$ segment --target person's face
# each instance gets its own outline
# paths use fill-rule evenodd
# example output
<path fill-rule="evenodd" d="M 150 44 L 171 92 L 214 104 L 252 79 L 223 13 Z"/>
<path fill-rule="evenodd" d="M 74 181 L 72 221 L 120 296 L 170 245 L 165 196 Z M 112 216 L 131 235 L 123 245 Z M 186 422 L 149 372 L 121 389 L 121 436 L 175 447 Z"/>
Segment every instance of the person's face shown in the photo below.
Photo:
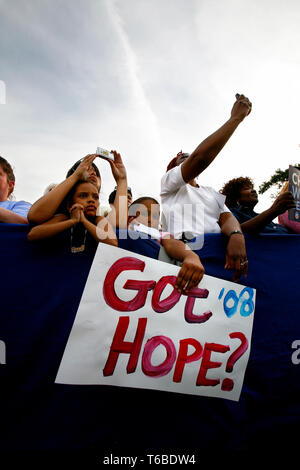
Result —
<path fill-rule="evenodd" d="M 4 171 L 2 167 L 2 165 L 0 165 L 0 201 L 4 201 L 7 200 L 8 197 L 10 193 L 11 193 L 14 186 L 14 182 L 9 182 L 8 179 L 7 175 Z"/>
<path fill-rule="evenodd" d="M 83 211 L 86 217 L 95 217 L 99 206 L 99 194 L 94 184 L 87 182 L 78 185 L 75 191 L 73 198 L 73 204 L 81 204 L 83 207 Z"/>
<path fill-rule="evenodd" d="M 240 195 L 238 200 L 239 204 L 248 207 L 253 207 L 257 204 L 258 200 L 258 196 L 256 191 L 253 187 L 252 185 L 244 185 L 240 192 Z"/>
<path fill-rule="evenodd" d="M 128 207 L 131 205 L 132 201 L 132 196 L 130 192 L 127 193 Z"/>
<path fill-rule="evenodd" d="M 138 207 L 139 216 L 135 219 L 142 224 L 153 228 L 158 229 L 159 225 L 160 212 L 160 208 L 159 204 L 154 203 L 154 201 L 150 200 L 146 201 L 143 201 L 145 202 Z"/>
<path fill-rule="evenodd" d="M 88 181 L 97 186 L 97 187 L 100 191 L 101 185 L 101 177 L 97 176 L 97 174 L 93 165 L 91 165 L 88 171 L 87 181 Z"/>

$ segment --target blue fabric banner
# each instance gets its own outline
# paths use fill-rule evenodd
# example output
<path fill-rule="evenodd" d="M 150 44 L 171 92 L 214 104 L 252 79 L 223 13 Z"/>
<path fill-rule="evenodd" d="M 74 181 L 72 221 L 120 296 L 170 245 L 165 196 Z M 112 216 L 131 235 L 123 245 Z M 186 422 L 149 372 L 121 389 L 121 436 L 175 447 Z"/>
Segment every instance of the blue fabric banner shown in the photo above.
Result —
<path fill-rule="evenodd" d="M 240 401 L 234 402 L 227 400 L 138 389 L 98 386 L 77 386 L 53 384 L 76 313 L 96 248 L 91 240 L 83 253 L 71 254 L 69 233 L 47 242 L 31 243 L 27 241 L 28 226 L 0 224 L 2 283 L 0 318 L 0 381 L 2 402 L 1 417 L 0 452 L 15 455 L 63 452 L 73 454 L 83 452 L 86 458 L 96 455 L 99 463 L 109 454 L 136 455 L 181 453 L 205 454 L 219 452 L 260 452 L 275 454 L 297 449 L 300 418 L 300 312 L 298 298 L 300 274 L 300 235 L 272 235 L 246 236 L 246 243 L 249 262 L 249 275 L 240 283 L 257 289 L 257 294 L 251 351 Z M 204 247 L 198 252 L 208 275 L 232 280 L 232 272 L 224 269 L 226 244 L 221 234 L 205 235 Z M 154 258 L 158 257 L 159 245 L 151 240 L 136 240 L 120 238 L 120 247 Z"/>

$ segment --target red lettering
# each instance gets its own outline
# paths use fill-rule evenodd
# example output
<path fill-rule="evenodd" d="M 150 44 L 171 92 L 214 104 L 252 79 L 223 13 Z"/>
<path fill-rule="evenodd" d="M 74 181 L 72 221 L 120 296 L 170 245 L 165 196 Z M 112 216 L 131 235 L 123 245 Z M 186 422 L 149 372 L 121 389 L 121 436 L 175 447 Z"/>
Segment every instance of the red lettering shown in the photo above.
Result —
<path fill-rule="evenodd" d="M 227 352 L 230 349 L 229 346 L 213 343 L 206 343 L 204 349 L 202 361 L 196 383 L 197 386 L 215 386 L 220 383 L 220 379 L 208 379 L 206 376 L 208 369 L 221 367 L 222 362 L 218 362 L 210 361 L 212 351 L 223 353 Z"/>
<path fill-rule="evenodd" d="M 125 336 L 128 328 L 129 322 L 129 317 L 120 317 L 113 339 L 110 349 L 110 352 L 103 371 L 103 375 L 106 376 L 113 375 L 117 361 L 120 354 L 121 353 L 131 354 L 126 369 L 128 374 L 134 372 L 136 368 L 145 332 L 147 322 L 147 318 L 140 318 L 138 321 L 138 325 L 135 337 L 133 343 L 124 341 Z"/>
<path fill-rule="evenodd" d="M 154 280 L 148 281 L 128 280 L 123 287 L 125 289 L 130 289 L 139 290 L 135 298 L 129 301 L 122 301 L 117 295 L 115 291 L 114 284 L 116 279 L 120 273 L 126 270 L 138 270 L 143 272 L 145 267 L 145 262 L 141 260 L 131 257 L 126 257 L 120 259 L 114 263 L 108 271 L 105 278 L 103 286 L 103 295 L 106 302 L 110 307 L 118 311 L 135 311 L 143 307 L 146 301 L 148 291 L 153 289 L 156 283 Z"/>
<path fill-rule="evenodd" d="M 201 344 L 196 340 L 192 338 L 187 338 L 180 341 L 180 345 L 177 359 L 173 377 L 173 382 L 181 382 L 182 377 L 184 368 L 186 363 L 189 363 L 197 360 L 201 358 L 203 352 L 203 348 Z M 196 349 L 191 355 L 188 355 L 188 346 L 191 345 Z"/>
<path fill-rule="evenodd" d="M 160 377 L 165 375 L 169 373 L 172 368 L 176 358 L 176 349 L 171 339 L 167 337 L 163 336 L 155 336 L 148 340 L 144 348 L 142 359 L 142 369 L 145 375 L 152 377 Z M 165 347 L 167 354 L 167 358 L 160 364 L 154 367 L 151 363 L 151 357 L 153 352 L 161 343 Z"/>
<path fill-rule="evenodd" d="M 241 343 L 239 347 L 232 353 L 227 362 L 226 368 L 226 372 L 232 372 L 235 362 L 244 354 L 248 347 L 248 341 L 246 337 L 243 333 L 239 332 L 234 332 L 230 334 L 229 333 L 230 338 L 236 338 L 240 339 Z"/>
<path fill-rule="evenodd" d="M 232 390 L 234 386 L 234 384 L 233 380 L 229 378 L 225 378 L 222 383 L 221 389 L 224 391 L 228 391 L 228 392 Z"/>
<path fill-rule="evenodd" d="M 189 323 L 203 323 L 207 321 L 212 315 L 212 314 L 211 310 L 206 312 L 201 315 L 197 315 L 193 314 L 193 309 L 195 301 L 195 298 L 207 298 L 209 293 L 210 292 L 206 289 L 201 289 L 197 287 L 196 287 L 192 289 L 186 294 L 188 296 L 185 307 L 185 320 Z"/>
<path fill-rule="evenodd" d="M 182 294 L 176 290 L 174 286 L 176 282 L 176 276 L 163 276 L 158 282 L 155 287 L 152 297 L 152 307 L 154 311 L 158 313 L 162 313 L 167 311 L 171 309 L 179 300 Z M 164 289 L 167 284 L 171 284 L 174 289 L 172 293 L 165 299 L 161 301 L 160 300 L 161 295 Z"/>

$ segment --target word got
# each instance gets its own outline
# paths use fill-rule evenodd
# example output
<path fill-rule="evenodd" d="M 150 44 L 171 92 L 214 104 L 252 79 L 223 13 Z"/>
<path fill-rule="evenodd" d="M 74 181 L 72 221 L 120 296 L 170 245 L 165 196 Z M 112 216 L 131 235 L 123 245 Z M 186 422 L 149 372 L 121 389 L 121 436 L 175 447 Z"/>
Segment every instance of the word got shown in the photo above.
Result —
<path fill-rule="evenodd" d="M 153 291 L 151 303 L 153 310 L 158 313 L 164 313 L 170 310 L 178 302 L 183 294 L 187 297 L 185 305 L 185 321 L 189 323 L 203 323 L 209 321 L 212 315 L 212 311 L 207 311 L 198 316 L 193 313 L 193 309 L 196 298 L 207 298 L 209 293 L 207 289 L 193 288 L 189 292 L 182 294 L 175 289 L 176 276 L 163 276 L 157 283 L 153 280 L 146 281 L 130 279 L 126 281 L 123 289 L 136 290 L 137 294 L 132 300 L 126 301 L 119 298 L 115 291 L 114 284 L 120 273 L 126 270 L 144 270 L 145 264 L 141 259 L 126 257 L 115 262 L 108 271 L 103 284 L 103 295 L 106 303 L 115 310 L 123 312 L 132 312 L 141 308 L 145 305 L 149 290 Z M 149 377 L 160 377 L 168 374 L 175 364 L 172 382 L 181 382 L 185 366 L 187 364 L 201 359 L 201 365 L 195 382 L 196 386 L 215 386 L 220 383 L 220 379 L 211 379 L 207 377 L 207 371 L 221 366 L 223 362 L 211 361 L 211 354 L 215 352 L 224 354 L 230 350 L 230 346 L 207 341 L 204 345 L 194 338 L 184 338 L 179 341 L 178 355 L 174 343 L 169 337 L 162 335 L 151 337 L 144 346 L 141 361 L 142 372 Z M 139 318 L 133 342 L 125 341 L 125 337 L 129 326 L 130 316 L 120 316 L 111 345 L 109 354 L 103 370 L 103 376 L 113 375 L 120 354 L 130 354 L 126 370 L 128 374 L 135 372 L 140 355 L 147 325 L 148 318 Z M 248 348 L 248 340 L 241 331 L 229 333 L 229 337 L 240 341 L 238 348 L 234 350 L 227 361 L 226 372 L 232 372 L 235 363 L 245 352 Z M 151 359 L 154 352 L 159 346 L 164 346 L 166 353 L 166 358 L 158 365 L 153 365 Z M 226 377 L 222 382 L 221 387 L 223 391 L 231 391 L 234 386 L 234 381 Z M 161 300 L 162 293 L 168 284 L 173 285 L 173 292 L 166 298 Z M 243 311 L 245 316 L 253 311 L 244 307 Z M 189 355 L 189 347 L 193 347 L 193 352 Z"/>

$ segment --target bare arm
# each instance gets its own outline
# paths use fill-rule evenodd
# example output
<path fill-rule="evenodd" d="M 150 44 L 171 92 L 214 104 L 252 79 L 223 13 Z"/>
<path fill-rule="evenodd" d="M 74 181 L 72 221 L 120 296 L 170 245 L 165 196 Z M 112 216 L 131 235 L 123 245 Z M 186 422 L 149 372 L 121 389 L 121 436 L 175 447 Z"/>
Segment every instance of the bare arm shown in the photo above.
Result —
<path fill-rule="evenodd" d="M 28 224 L 28 219 L 14 212 L 9 210 L 2 207 L 0 207 L 0 222 L 5 223 L 24 224 Z"/>
<path fill-rule="evenodd" d="M 225 235 L 229 236 L 231 232 L 236 230 L 241 232 L 241 228 L 240 224 L 234 215 L 230 212 L 222 212 L 219 219 L 219 224 L 221 228 L 222 233 Z"/>
<path fill-rule="evenodd" d="M 291 192 L 287 191 L 280 194 L 276 199 L 270 208 L 266 210 L 249 220 L 241 223 L 242 230 L 246 233 L 253 233 L 253 234 L 261 232 L 273 219 L 282 214 L 287 210 L 295 207 L 296 205 L 295 200 Z"/>
<path fill-rule="evenodd" d="M 111 212 L 107 216 L 107 218 L 111 224 L 115 227 L 122 228 L 127 228 L 128 220 L 128 213 L 127 190 L 127 176 L 126 169 L 121 158 L 120 154 L 113 150 L 111 151 L 114 155 L 114 161 L 108 160 L 111 167 L 112 173 L 116 182 L 117 186 L 116 194 L 114 203 Z"/>
<path fill-rule="evenodd" d="M 94 238 L 98 242 L 100 242 L 115 246 L 118 246 L 118 241 L 115 233 L 110 222 L 106 218 L 102 217 L 97 217 L 96 221 L 96 225 L 91 222 L 84 216 L 83 212 L 81 212 L 81 221 L 84 226 Z"/>
<path fill-rule="evenodd" d="M 238 126 L 251 111 L 251 104 L 248 99 L 243 96 L 245 95 L 237 95 L 238 97 L 232 108 L 230 119 L 220 128 L 202 142 L 200 144 L 184 162 L 181 168 L 184 181 L 189 182 L 195 178 L 207 168 L 219 153 L 227 142 Z"/>
<path fill-rule="evenodd" d="M 231 233 L 236 231 L 241 232 L 241 227 L 239 223 L 236 218 L 230 212 L 225 212 L 220 215 L 219 223 L 223 234 L 229 237 L 228 244 L 227 242 L 226 256 L 225 269 L 234 269 L 234 274 L 233 279 L 235 282 L 239 280 L 242 273 L 246 277 L 248 270 L 248 262 L 247 257 L 244 237 L 242 233 Z"/>
<path fill-rule="evenodd" d="M 58 208 L 76 182 L 84 178 L 88 168 L 96 157 L 96 155 L 87 155 L 83 160 L 74 173 L 69 177 L 35 202 L 32 206 L 28 214 L 28 219 L 30 223 L 35 225 L 43 223 L 52 218 L 55 214 Z"/>
<path fill-rule="evenodd" d="M 27 236 L 29 241 L 35 241 L 50 238 L 77 224 L 75 220 L 71 218 L 67 218 L 66 216 L 61 214 L 54 217 L 48 221 L 43 224 L 37 225 L 31 229 Z"/>
<path fill-rule="evenodd" d="M 177 260 L 182 262 L 182 266 L 178 274 L 175 287 L 179 292 L 188 291 L 199 284 L 203 276 L 205 271 L 203 266 L 198 255 L 192 251 L 189 247 L 182 242 L 183 241 L 167 238 L 162 238 L 162 245 L 165 249 L 168 255 L 173 258 Z"/>

